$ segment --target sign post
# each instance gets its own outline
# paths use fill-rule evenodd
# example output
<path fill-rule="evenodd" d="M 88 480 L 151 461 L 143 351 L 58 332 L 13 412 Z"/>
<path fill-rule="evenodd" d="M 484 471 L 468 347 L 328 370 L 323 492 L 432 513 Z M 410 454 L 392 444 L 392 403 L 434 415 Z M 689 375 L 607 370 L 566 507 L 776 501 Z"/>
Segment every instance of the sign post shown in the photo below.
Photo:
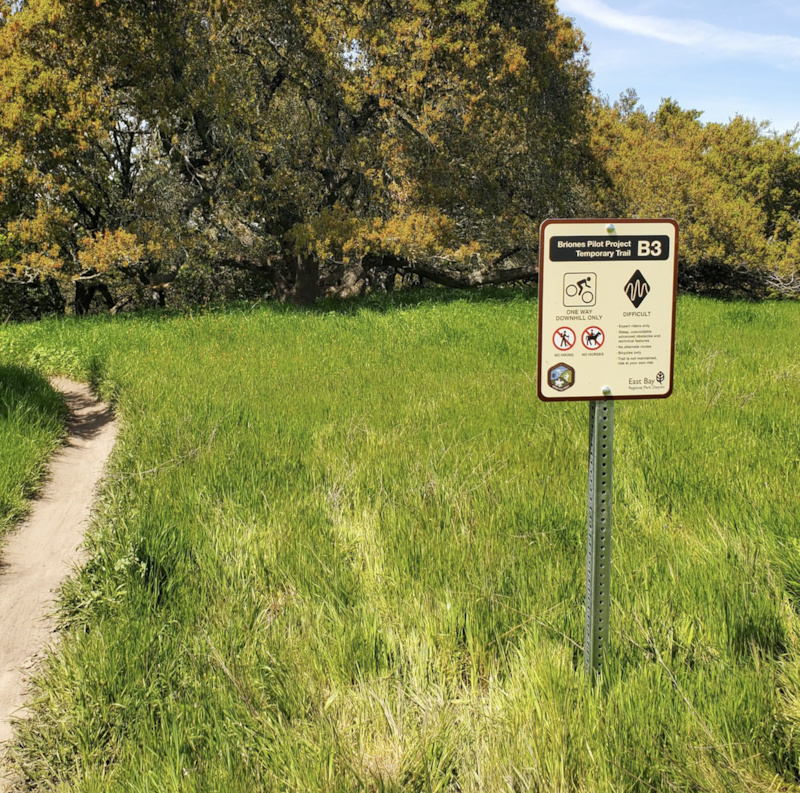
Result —
<path fill-rule="evenodd" d="M 593 679 L 602 671 L 603 655 L 609 636 L 614 400 L 664 398 L 672 394 L 677 270 L 678 226 L 673 220 L 546 220 L 540 228 L 538 376 L 538 396 L 545 401 L 589 401 L 589 464 L 587 514 L 587 540 L 585 670 Z"/>
<path fill-rule="evenodd" d="M 587 525 L 588 530 L 587 551 L 585 614 L 584 665 L 587 674 L 600 673 L 602 668 L 603 651 L 608 638 L 610 595 L 611 552 L 611 518 L 613 455 L 614 404 L 611 399 L 590 402 L 589 463 Z"/>

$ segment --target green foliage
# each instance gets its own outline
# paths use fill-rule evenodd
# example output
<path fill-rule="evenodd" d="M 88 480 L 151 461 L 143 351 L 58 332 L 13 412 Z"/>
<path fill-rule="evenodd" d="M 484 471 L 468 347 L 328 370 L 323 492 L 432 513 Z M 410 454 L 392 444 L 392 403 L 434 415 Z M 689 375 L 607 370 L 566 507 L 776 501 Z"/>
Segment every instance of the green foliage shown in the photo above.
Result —
<path fill-rule="evenodd" d="M 606 170 L 606 189 L 598 193 L 597 213 L 602 216 L 639 217 L 673 217 L 680 225 L 681 286 L 694 291 L 715 291 L 762 296 L 771 292 L 797 294 L 800 277 L 800 141 L 790 133 L 779 135 L 768 131 L 765 126 L 738 116 L 727 124 L 703 124 L 698 111 L 681 109 L 673 100 L 667 99 L 655 113 L 649 115 L 638 105 L 635 94 L 629 93 L 613 106 L 597 104 L 595 149 Z"/>
<path fill-rule="evenodd" d="M 0 365 L 0 537 L 28 511 L 28 501 L 40 487 L 48 458 L 64 437 L 65 409 L 64 402 L 43 377 L 29 369 L 16 366 Z"/>
<path fill-rule="evenodd" d="M 792 788 L 800 771 L 800 653 L 796 497 L 800 484 L 798 305 L 731 303 L 688 297 L 679 300 L 676 387 L 671 399 L 620 404 L 617 413 L 611 658 L 602 685 L 591 691 L 582 672 L 587 417 L 585 404 L 542 404 L 535 399 L 535 300 L 482 292 L 467 300 L 443 291 L 437 301 L 411 301 L 408 295 L 301 311 L 280 307 L 21 325 L 8 328 L 6 358 L 94 379 L 120 412 L 123 426 L 94 527 L 91 560 L 64 595 L 62 641 L 39 678 L 32 723 L 21 728 L 16 758 L 34 790 L 63 786 L 85 791 L 417 790 L 760 791 Z"/>
<path fill-rule="evenodd" d="M 111 306 L 125 299 L 142 303 L 145 291 L 170 292 L 181 271 L 209 266 L 254 271 L 270 280 L 274 292 L 312 300 L 323 285 L 337 291 L 350 271 L 427 267 L 431 278 L 439 270 L 481 270 L 510 252 L 531 254 L 541 218 L 571 211 L 586 157 L 588 73 L 581 55 L 581 36 L 548 0 L 432 4 L 415 0 L 325 0 L 317 3 L 241 0 L 142 3 L 30 0 L 0 30 L 0 152 L 0 189 L 6 202 L 4 226 L 19 250 L 6 266 L 20 277 L 39 272 L 76 286 L 75 311 L 87 311 L 96 292 Z"/>

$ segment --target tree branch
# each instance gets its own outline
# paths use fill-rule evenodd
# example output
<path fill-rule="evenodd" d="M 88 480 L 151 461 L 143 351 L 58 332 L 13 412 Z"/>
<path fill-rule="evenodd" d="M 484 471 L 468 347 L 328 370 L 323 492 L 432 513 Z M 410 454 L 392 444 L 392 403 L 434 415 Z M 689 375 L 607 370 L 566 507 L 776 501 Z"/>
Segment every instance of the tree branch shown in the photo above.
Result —
<path fill-rule="evenodd" d="M 520 248 L 515 248 L 505 252 L 492 262 L 479 269 L 464 271 L 449 267 L 437 267 L 428 262 L 416 262 L 392 256 L 377 257 L 368 257 L 364 262 L 365 268 L 384 268 L 388 267 L 412 273 L 438 284 L 456 289 L 468 289 L 483 286 L 506 284 L 538 278 L 538 265 L 533 263 L 507 268 L 498 268 L 499 264 L 519 253 Z"/>

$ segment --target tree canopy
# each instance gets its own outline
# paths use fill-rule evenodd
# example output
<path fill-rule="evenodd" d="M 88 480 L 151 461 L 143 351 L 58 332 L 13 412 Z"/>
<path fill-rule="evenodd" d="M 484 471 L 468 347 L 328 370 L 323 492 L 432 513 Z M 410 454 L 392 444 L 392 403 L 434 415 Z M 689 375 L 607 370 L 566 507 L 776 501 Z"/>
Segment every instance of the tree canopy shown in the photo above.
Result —
<path fill-rule="evenodd" d="M 455 285 L 530 277 L 538 223 L 546 216 L 572 213 L 589 159 L 587 109 L 589 78 L 579 32 L 556 12 L 553 0 L 474 0 L 449 4 L 412 0 L 323 0 L 311 4 L 284 0 L 152 0 L 29 0 L 20 11 L 6 6 L 0 38 L 0 141 L 4 231 L 12 253 L 4 266 L 18 278 L 52 278 L 76 285 L 76 309 L 85 310 L 97 289 L 111 302 L 115 286 L 160 287 L 199 266 L 247 271 L 267 281 L 275 292 L 308 301 L 325 288 L 345 294 L 362 290 L 368 277 L 400 271 Z"/>
<path fill-rule="evenodd" d="M 629 92 L 613 105 L 598 103 L 594 125 L 596 154 L 606 170 L 606 185 L 596 192 L 596 211 L 632 217 L 673 217 L 681 228 L 681 284 L 685 289 L 749 293 L 757 297 L 770 292 L 788 294 L 800 292 L 800 153 L 795 135 L 770 132 L 767 125 L 737 116 L 727 124 L 702 124 L 700 111 L 683 109 L 671 99 L 664 100 L 657 111 L 648 115 L 639 105 L 635 93 Z"/>
<path fill-rule="evenodd" d="M 793 135 L 776 135 L 754 121 L 737 118 L 726 125 L 701 123 L 700 114 L 669 101 L 648 115 L 630 93 L 613 106 L 591 97 L 587 56 L 580 32 L 556 11 L 554 0 L 466 0 L 445 4 L 425 0 L 136 0 L 0 0 L 0 280 L 35 306 L 47 301 L 85 313 L 99 296 L 111 310 L 172 294 L 194 300 L 245 286 L 302 303 L 324 293 L 349 296 L 380 284 L 390 289 L 399 275 L 460 287 L 534 278 L 539 225 L 547 216 L 671 216 L 682 228 L 681 282 L 687 289 L 734 281 L 789 293 L 800 285 L 800 155 Z"/>

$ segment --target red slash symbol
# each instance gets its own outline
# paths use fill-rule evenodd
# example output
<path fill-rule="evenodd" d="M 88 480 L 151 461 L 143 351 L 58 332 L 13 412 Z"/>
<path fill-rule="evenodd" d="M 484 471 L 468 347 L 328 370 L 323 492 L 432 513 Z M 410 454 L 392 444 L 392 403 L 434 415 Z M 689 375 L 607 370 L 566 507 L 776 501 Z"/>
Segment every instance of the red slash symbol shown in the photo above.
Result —
<path fill-rule="evenodd" d="M 599 349 L 603 344 L 605 339 L 604 332 L 598 327 L 592 326 L 585 329 L 582 334 L 582 342 L 585 348 L 591 350 Z"/>
<path fill-rule="evenodd" d="M 553 343 L 559 350 L 568 350 L 572 348 L 576 341 L 576 335 L 574 331 L 567 327 L 563 327 L 556 330 L 553 336 Z"/>

